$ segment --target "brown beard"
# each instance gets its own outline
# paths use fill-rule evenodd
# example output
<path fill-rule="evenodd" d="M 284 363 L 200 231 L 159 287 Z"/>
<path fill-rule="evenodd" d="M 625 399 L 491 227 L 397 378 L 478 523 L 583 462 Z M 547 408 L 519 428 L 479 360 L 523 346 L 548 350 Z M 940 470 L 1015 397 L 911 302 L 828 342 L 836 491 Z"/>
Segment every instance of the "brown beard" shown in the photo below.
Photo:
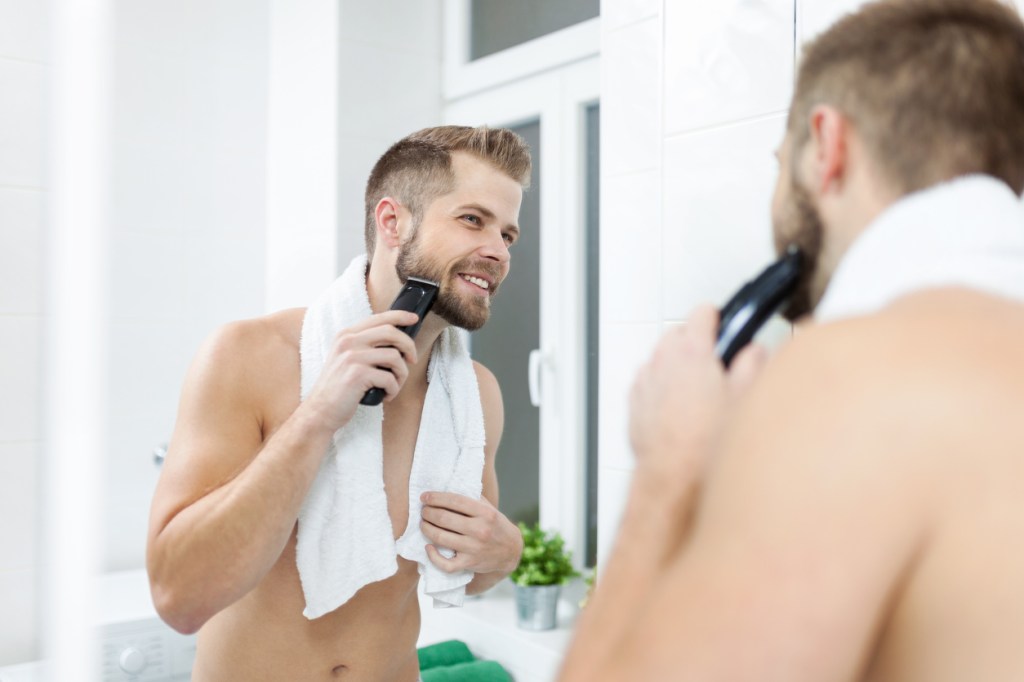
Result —
<path fill-rule="evenodd" d="M 790 197 L 784 226 L 775 226 L 775 244 L 777 253 L 780 257 L 790 245 L 796 245 L 803 253 L 803 272 L 796 289 L 788 304 L 781 312 L 784 317 L 792 322 L 812 312 L 819 302 L 823 292 L 815 291 L 814 285 L 818 276 L 823 235 L 823 225 L 819 211 L 815 207 L 807 190 L 798 184 L 791 176 L 790 183 Z M 786 227 L 785 231 L 781 231 L 779 227 Z"/>
<path fill-rule="evenodd" d="M 409 240 L 400 247 L 395 267 L 397 276 L 404 283 L 411 275 L 439 283 L 439 293 L 431 311 L 452 325 L 472 332 L 480 328 L 489 320 L 490 309 L 489 300 L 497 293 L 500 271 L 497 266 L 487 261 L 466 258 L 459 261 L 446 271 L 441 265 L 432 261 L 419 249 L 418 229 Z M 455 280 L 461 272 L 485 273 L 494 283 L 490 288 L 488 300 L 478 296 L 460 295 L 455 288 Z"/>

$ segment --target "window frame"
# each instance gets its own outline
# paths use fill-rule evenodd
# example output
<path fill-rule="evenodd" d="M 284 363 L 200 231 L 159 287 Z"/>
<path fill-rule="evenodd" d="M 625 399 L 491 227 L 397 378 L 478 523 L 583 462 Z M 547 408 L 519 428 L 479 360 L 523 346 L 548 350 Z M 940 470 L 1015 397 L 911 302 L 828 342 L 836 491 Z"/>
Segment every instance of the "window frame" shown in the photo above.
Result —
<path fill-rule="evenodd" d="M 470 60 L 470 24 L 471 0 L 443 0 L 443 61 L 442 94 L 445 100 L 453 100 L 509 82 L 595 56 L 600 51 L 600 16 L 591 19 L 475 60 Z"/>

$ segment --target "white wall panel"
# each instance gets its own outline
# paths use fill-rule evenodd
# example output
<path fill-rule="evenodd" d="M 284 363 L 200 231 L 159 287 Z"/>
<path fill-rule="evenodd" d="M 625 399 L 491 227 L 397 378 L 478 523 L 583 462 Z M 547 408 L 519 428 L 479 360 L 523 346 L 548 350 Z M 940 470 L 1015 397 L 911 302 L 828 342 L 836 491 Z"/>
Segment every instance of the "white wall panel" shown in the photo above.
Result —
<path fill-rule="evenodd" d="M 440 110 L 440 59 L 435 58 L 433 68 L 411 68 L 413 64 L 421 63 L 423 59 L 390 48 L 356 43 L 344 43 L 339 46 L 342 84 L 337 128 L 340 135 L 357 135 L 371 132 L 375 136 L 395 141 L 418 129 L 437 124 Z M 367 176 L 371 168 L 365 168 Z"/>
<path fill-rule="evenodd" d="M 770 204 L 777 172 L 774 151 L 781 142 L 786 118 L 780 115 L 672 139 L 665 146 L 663 266 L 665 291 L 663 313 L 665 319 L 684 320 L 694 305 L 703 302 L 722 304 L 727 296 L 773 257 Z"/>
<path fill-rule="evenodd" d="M 45 105 L 46 67 L 33 63 L 0 59 L 0 92 L 4 93 L 0 101 L 0 185 L 41 188 L 44 182 L 44 130 L 47 120 Z"/>
<path fill-rule="evenodd" d="M 3 604 L 3 616 L 0 620 L 0 665 L 19 663 L 34 659 L 38 654 L 35 636 L 37 617 L 35 605 L 37 585 L 36 575 L 32 570 L 0 571 L 0 604 Z"/>
<path fill-rule="evenodd" d="M 657 169 L 637 173 L 604 177 L 601 190 L 602 224 L 608 228 L 601 231 L 601 272 L 614 272 L 616 277 L 600 289 L 600 320 L 609 323 L 632 322 L 656 322 L 660 320 L 662 300 L 661 278 L 662 220 L 661 174 Z"/>
<path fill-rule="evenodd" d="M 599 412 L 601 416 L 598 427 L 599 463 L 602 469 L 609 467 L 630 471 L 634 466 L 634 458 L 628 437 L 629 411 L 629 396 L 637 371 L 648 359 L 661 335 L 661 325 L 657 323 L 642 324 L 601 324 L 601 339 Z"/>
<path fill-rule="evenodd" d="M 602 164 L 612 174 L 655 168 L 660 165 L 661 118 L 660 83 L 661 19 L 649 19 L 620 30 L 605 34 L 602 46 L 602 60 L 605 65 L 602 75 L 602 124 L 601 145 Z"/>
<path fill-rule="evenodd" d="M 0 386 L 3 392 L 0 400 L 0 442 L 22 442 L 38 440 L 40 436 L 39 403 L 39 365 L 41 344 L 40 319 L 35 317 L 13 317 L 0 317 L 0 337 L 3 341 L 3 351 L 0 355 Z"/>
<path fill-rule="evenodd" d="M 419 0 L 412 2 L 405 0 L 342 0 L 340 4 L 340 40 L 345 43 L 360 43 L 402 52 L 435 56 L 440 69 L 441 41 L 441 4 L 439 0 Z"/>
<path fill-rule="evenodd" d="M 599 501 L 598 516 L 598 549 L 597 564 L 599 568 L 598 578 L 600 582 L 600 567 L 604 566 L 609 555 L 612 550 L 625 507 L 632 478 L 632 472 L 608 467 L 601 467 L 600 472 L 598 497 Z"/>
<path fill-rule="evenodd" d="M 0 0 L 0 56 L 22 60 L 41 62 L 47 61 L 47 25 L 50 3 L 39 0 L 30 1 L 20 0 Z"/>
<path fill-rule="evenodd" d="M 778 111 L 787 108 L 792 89 L 794 18 L 794 0 L 724 0 L 720 2 L 667 2 L 665 13 L 665 134 L 687 131 Z"/>
<path fill-rule="evenodd" d="M 43 226 L 44 193 L 38 190 L 6 189 L 0 187 L 0 242 L 3 246 L 0 250 L 0 314 L 37 315 L 41 313 Z"/>
<path fill-rule="evenodd" d="M 37 527 L 35 508 L 38 494 L 37 485 L 37 445 L 33 443 L 0 443 L 0 519 L 4 519 L 0 526 L 0 572 L 31 569 L 35 566 L 36 539 L 41 529 Z M 0 598 L 0 603 L 7 603 Z"/>
<path fill-rule="evenodd" d="M 600 10 L 601 22 L 603 31 L 614 30 L 635 22 L 657 16 L 662 12 L 662 0 L 602 0 Z"/>

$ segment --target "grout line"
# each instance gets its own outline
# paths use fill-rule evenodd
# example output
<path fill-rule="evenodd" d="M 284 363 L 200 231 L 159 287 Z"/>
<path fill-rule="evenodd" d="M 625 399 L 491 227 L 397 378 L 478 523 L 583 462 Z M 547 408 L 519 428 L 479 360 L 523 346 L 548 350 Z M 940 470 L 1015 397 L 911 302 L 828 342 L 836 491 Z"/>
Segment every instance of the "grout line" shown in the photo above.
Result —
<path fill-rule="evenodd" d="M 0 190 L 17 191 L 43 193 L 48 190 L 44 187 L 40 186 L 22 185 L 6 184 L 0 183 Z"/>
<path fill-rule="evenodd" d="M 0 55 L 0 62 L 8 62 L 16 64 L 28 64 L 45 68 L 50 65 L 46 62 L 38 60 L 21 58 L 7 55 Z"/>
<path fill-rule="evenodd" d="M 788 114 L 788 106 L 786 108 L 775 110 L 754 116 L 724 122 L 714 123 L 701 127 L 678 132 L 666 135 L 664 139 L 666 142 L 673 141 L 695 135 L 715 131 L 723 130 L 743 125 L 771 120 L 771 119 Z"/>
<path fill-rule="evenodd" d="M 629 20 L 625 23 L 618 25 L 613 28 L 610 27 L 606 29 L 602 26 L 602 33 L 606 35 L 618 32 L 628 28 L 630 28 L 647 21 L 658 19 L 663 19 L 663 9 L 662 11 L 656 12 L 632 19 Z"/>

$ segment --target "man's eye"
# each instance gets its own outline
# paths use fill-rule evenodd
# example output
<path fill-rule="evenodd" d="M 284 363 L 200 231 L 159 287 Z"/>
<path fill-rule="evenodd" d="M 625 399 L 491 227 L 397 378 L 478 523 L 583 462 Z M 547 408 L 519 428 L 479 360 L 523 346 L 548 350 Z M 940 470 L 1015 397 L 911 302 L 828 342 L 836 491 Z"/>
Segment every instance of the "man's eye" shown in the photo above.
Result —
<path fill-rule="evenodd" d="M 515 243 L 515 237 L 510 233 L 504 233 L 503 236 L 505 243 L 510 246 Z"/>
<path fill-rule="evenodd" d="M 463 219 L 468 221 L 474 224 L 474 225 L 478 225 L 483 224 L 481 220 L 478 216 L 471 214 L 467 214 L 463 216 Z"/>

